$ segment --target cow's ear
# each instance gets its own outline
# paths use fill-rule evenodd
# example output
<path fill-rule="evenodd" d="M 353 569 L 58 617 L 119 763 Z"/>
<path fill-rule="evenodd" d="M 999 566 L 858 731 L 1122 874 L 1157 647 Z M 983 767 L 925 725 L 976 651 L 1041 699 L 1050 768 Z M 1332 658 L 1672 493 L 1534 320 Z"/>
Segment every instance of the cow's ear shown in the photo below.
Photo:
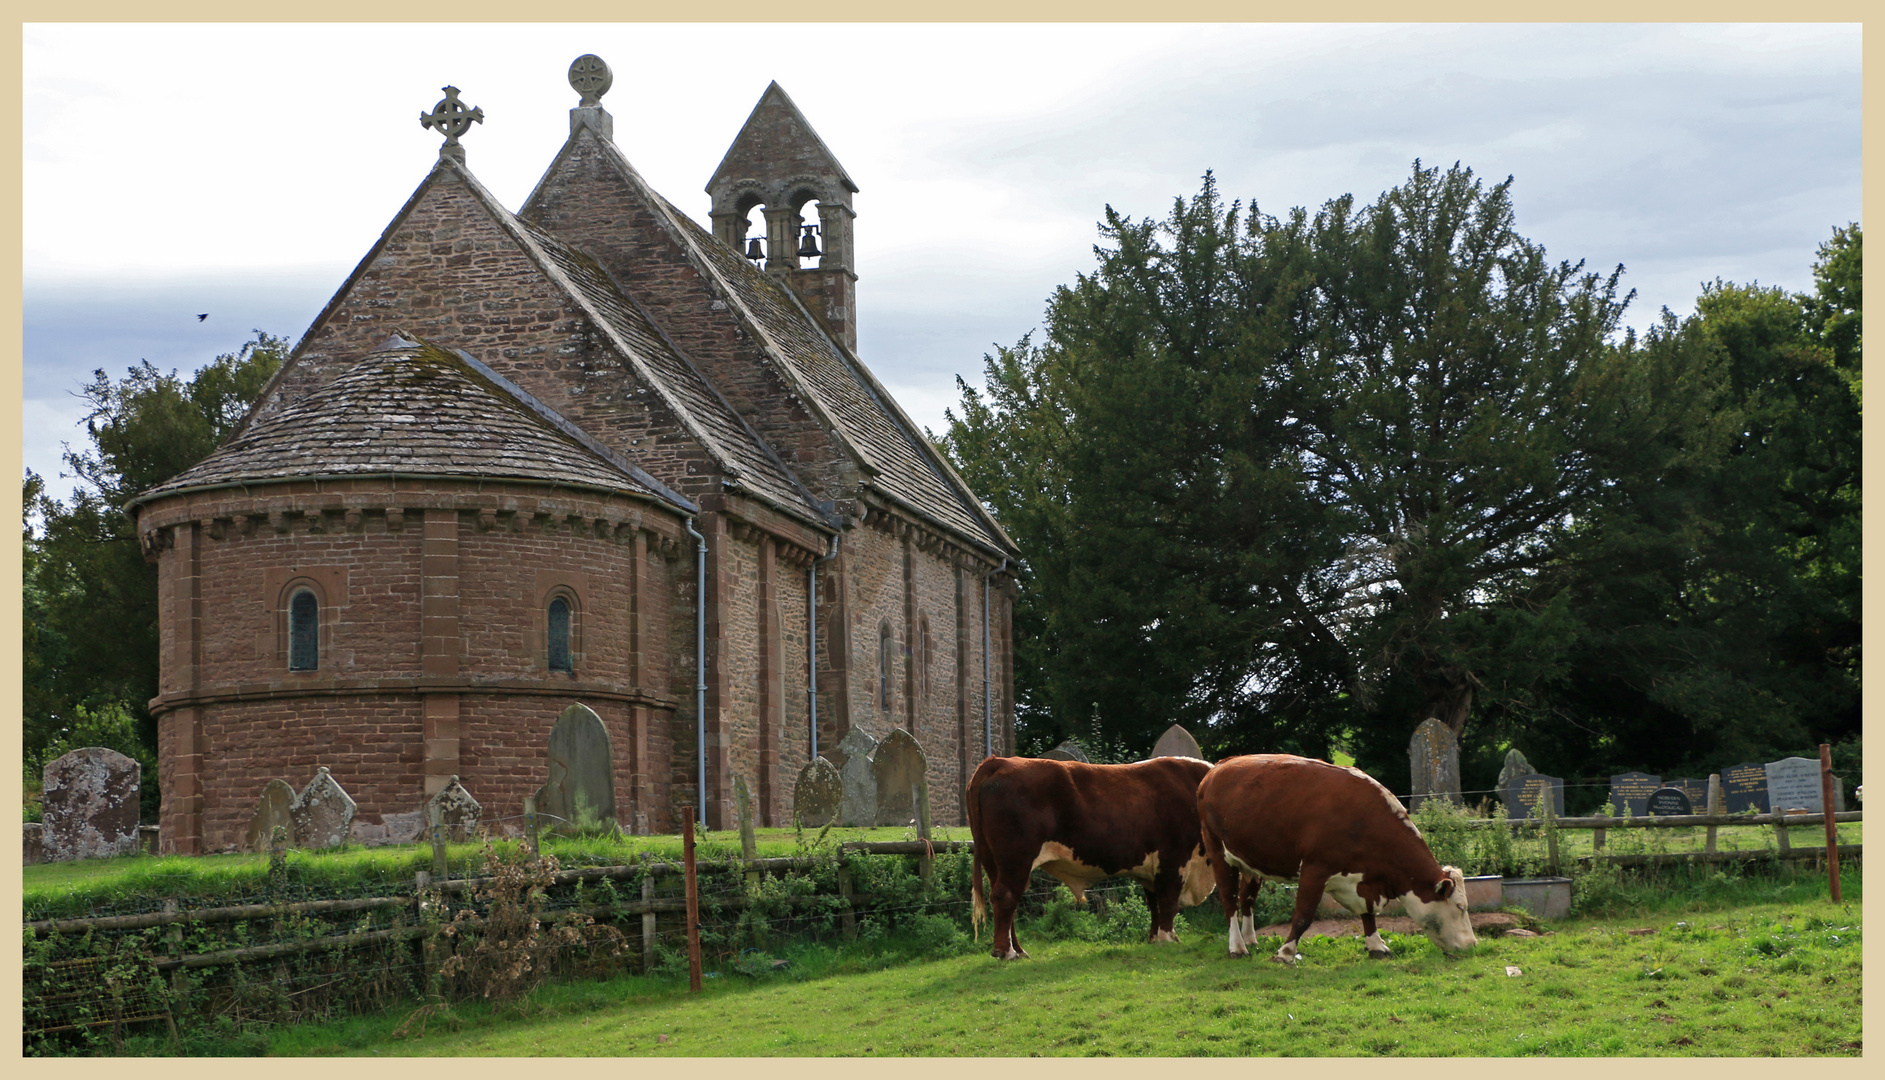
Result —
<path fill-rule="evenodd" d="M 1450 898 L 1454 890 L 1454 882 L 1450 876 L 1440 880 L 1435 887 L 1435 892 L 1438 898 L 1442 900 Z"/>

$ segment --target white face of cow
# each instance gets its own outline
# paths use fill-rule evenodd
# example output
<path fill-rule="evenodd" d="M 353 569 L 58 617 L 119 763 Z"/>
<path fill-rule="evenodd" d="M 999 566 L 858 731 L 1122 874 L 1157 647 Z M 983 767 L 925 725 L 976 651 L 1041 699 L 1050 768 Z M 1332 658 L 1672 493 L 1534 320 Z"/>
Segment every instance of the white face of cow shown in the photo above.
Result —
<path fill-rule="evenodd" d="M 1463 872 L 1456 867 L 1446 866 L 1441 868 L 1445 876 L 1435 885 L 1436 899 L 1433 903 L 1422 902 L 1412 891 L 1402 898 L 1406 911 L 1432 942 L 1446 953 L 1466 952 L 1477 944 L 1468 912 Z"/>
<path fill-rule="evenodd" d="M 1191 907 L 1203 903 L 1214 891 L 1216 884 L 1215 875 L 1200 845 L 1184 866 L 1182 873 L 1182 888 L 1179 900 L 1179 907 Z"/>

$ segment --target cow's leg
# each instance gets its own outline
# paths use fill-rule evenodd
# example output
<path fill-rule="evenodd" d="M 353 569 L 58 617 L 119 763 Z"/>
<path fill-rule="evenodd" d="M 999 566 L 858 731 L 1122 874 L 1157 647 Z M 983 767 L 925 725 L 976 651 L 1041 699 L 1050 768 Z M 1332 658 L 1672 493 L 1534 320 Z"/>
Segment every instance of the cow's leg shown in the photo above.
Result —
<path fill-rule="evenodd" d="M 1297 943 L 1313 922 L 1329 873 L 1324 869 L 1305 864 L 1300 871 L 1298 893 L 1288 938 L 1273 958 L 1279 962 L 1298 963 L 1300 952 Z"/>
<path fill-rule="evenodd" d="M 1169 868 L 1163 865 L 1146 888 L 1147 900 L 1153 917 L 1149 940 L 1153 942 L 1178 942 L 1175 932 L 1175 919 L 1183 886 L 1183 864 L 1175 861 Z"/>
<path fill-rule="evenodd" d="M 1246 875 L 1240 883 L 1239 894 L 1239 917 L 1241 921 L 1241 935 L 1247 943 L 1256 937 L 1256 929 L 1254 917 L 1254 902 L 1263 885 L 1263 880 L 1252 875 Z"/>
<path fill-rule="evenodd" d="M 1231 958 L 1240 958 L 1249 955 L 1246 943 L 1239 932 L 1239 872 L 1229 864 L 1224 847 L 1207 822 L 1201 826 L 1201 842 L 1215 878 L 1217 890 L 1226 913 L 1228 924 L 1228 953 Z"/>
<path fill-rule="evenodd" d="M 1374 959 L 1387 959 L 1392 953 L 1377 932 L 1375 916 L 1375 904 L 1373 898 L 1365 896 L 1366 908 L 1362 915 L 1362 922 L 1365 935 L 1365 943 L 1370 957 Z"/>
<path fill-rule="evenodd" d="M 991 865 L 990 899 L 994 914 L 992 955 L 999 959 L 1025 958 L 1027 954 L 1022 950 L 1014 933 L 1014 923 L 1020 897 L 1013 883 L 1018 878 L 1025 883 L 1028 876 L 1024 863 L 1022 872 L 1016 876 L 1013 867 Z"/>

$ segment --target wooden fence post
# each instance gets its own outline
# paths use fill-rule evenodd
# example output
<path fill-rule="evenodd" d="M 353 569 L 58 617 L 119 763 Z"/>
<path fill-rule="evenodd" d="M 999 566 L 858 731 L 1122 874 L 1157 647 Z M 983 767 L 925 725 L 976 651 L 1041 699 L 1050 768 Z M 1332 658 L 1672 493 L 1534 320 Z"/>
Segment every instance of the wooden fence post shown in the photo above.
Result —
<path fill-rule="evenodd" d="M 841 922 L 844 936 L 847 941 L 856 940 L 856 919 L 853 904 L 853 891 L 851 877 L 847 867 L 841 864 L 838 869 L 837 874 L 840 895 L 845 903 L 841 913 Z"/>
<path fill-rule="evenodd" d="M 528 856 L 534 863 L 540 856 L 536 795 L 532 794 L 524 797 L 523 808 Z"/>
<path fill-rule="evenodd" d="M 435 928 L 428 923 L 431 918 L 426 892 L 429 887 L 431 875 L 428 871 L 416 871 L 415 876 L 415 912 L 425 933 L 418 939 L 422 977 L 427 989 L 442 996 L 442 985 L 434 981 L 438 970 Z"/>
<path fill-rule="evenodd" d="M 649 974 L 653 970 L 655 962 L 656 918 L 652 903 L 654 898 L 655 888 L 654 877 L 650 875 L 642 880 L 641 895 L 646 908 L 642 915 L 642 940 L 643 974 Z"/>
<path fill-rule="evenodd" d="M 1548 854 L 1548 871 L 1550 875 L 1556 876 L 1560 874 L 1559 839 L 1556 824 L 1556 816 L 1551 793 L 1547 790 L 1543 805 Z"/>
<path fill-rule="evenodd" d="M 1820 748 L 1821 778 L 1823 809 L 1822 813 L 1825 831 L 1831 899 L 1835 902 L 1841 902 L 1841 888 L 1835 815 L 1835 779 L 1832 769 L 1830 744 L 1821 743 Z"/>
<path fill-rule="evenodd" d="M 690 992 L 698 994 L 701 990 L 702 977 L 699 932 L 699 913 L 695 854 L 694 807 L 684 807 L 680 809 L 683 819 L 684 863 Z"/>
<path fill-rule="evenodd" d="M 1710 816 L 1718 816 L 1724 813 L 1724 799 L 1720 775 L 1711 773 L 1708 779 L 1707 812 Z M 1717 851 L 1717 826 L 1708 825 L 1705 834 L 1705 852 L 1712 854 Z"/>
<path fill-rule="evenodd" d="M 1787 821 L 1787 815 L 1784 808 L 1774 807 L 1774 811 L 1778 850 L 1783 858 L 1790 852 L 1790 840 Z"/>
<path fill-rule="evenodd" d="M 427 807 L 428 822 L 433 856 L 432 873 L 443 881 L 449 878 L 445 830 L 442 821 L 442 808 L 434 804 Z"/>
<path fill-rule="evenodd" d="M 914 786 L 913 796 L 917 807 L 918 834 L 919 838 L 926 841 L 930 839 L 931 831 L 931 819 L 926 775 Z M 919 871 L 921 879 L 927 884 L 931 878 L 933 859 L 932 850 L 926 847 L 925 852 L 920 858 Z"/>
<path fill-rule="evenodd" d="M 749 862 L 757 858 L 753 800 L 744 775 L 736 777 L 736 799 L 742 854 L 742 859 Z M 744 875 L 748 887 L 757 887 L 761 876 L 759 871 L 749 871 Z"/>

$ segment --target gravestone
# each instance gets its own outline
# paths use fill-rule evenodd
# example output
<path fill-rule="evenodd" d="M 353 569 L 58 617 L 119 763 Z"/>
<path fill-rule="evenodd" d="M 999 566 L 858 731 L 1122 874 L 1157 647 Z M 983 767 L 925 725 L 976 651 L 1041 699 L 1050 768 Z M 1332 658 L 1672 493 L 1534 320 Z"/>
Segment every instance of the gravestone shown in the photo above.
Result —
<path fill-rule="evenodd" d="M 908 731 L 895 728 L 876 748 L 871 765 L 877 794 L 876 825 L 905 826 L 918 819 L 920 803 L 927 798 L 927 761 L 920 745 Z"/>
<path fill-rule="evenodd" d="M 1664 816 L 1689 815 L 1694 813 L 1692 800 L 1684 789 L 1671 786 L 1665 786 L 1655 791 L 1649 798 L 1647 804 L 1648 814 L 1652 816 Z"/>
<path fill-rule="evenodd" d="M 1798 808 L 1817 813 L 1822 812 L 1824 804 L 1821 783 L 1821 766 L 1818 760 L 1799 757 L 1791 757 L 1765 764 L 1765 770 L 1771 809 L 1780 812 Z"/>
<path fill-rule="evenodd" d="M 608 732 L 597 714 L 583 704 L 573 704 L 561 712 L 550 733 L 548 752 L 548 780 L 537 793 L 537 812 L 548 817 L 547 825 L 559 832 L 576 832 L 585 826 L 614 828 L 616 811 L 612 747 Z"/>
<path fill-rule="evenodd" d="M 265 853 L 270 850 L 273 831 L 278 826 L 287 830 L 287 847 L 297 846 L 291 810 L 296 794 L 287 782 L 278 778 L 265 784 L 247 828 L 242 850 L 251 853 Z"/>
<path fill-rule="evenodd" d="M 808 764 L 801 772 L 794 789 L 794 812 L 801 827 L 822 828 L 838 814 L 842 805 L 843 784 L 838 769 L 828 759 L 821 755 Z"/>
<path fill-rule="evenodd" d="M 841 825 L 869 827 L 875 824 L 877 816 L 877 791 L 871 756 L 878 742 L 860 727 L 852 726 L 838 746 L 846 758 L 840 772 L 842 786 L 839 821 Z"/>
<path fill-rule="evenodd" d="M 1496 785 L 1496 794 L 1503 804 L 1505 790 L 1510 780 L 1518 776 L 1532 774 L 1537 771 L 1519 749 L 1511 748 L 1505 756 Z"/>
<path fill-rule="evenodd" d="M 1692 806 L 1706 807 L 1708 798 L 1708 784 L 1706 778 L 1681 777 L 1664 781 L 1662 786 L 1676 788 L 1684 792 Z"/>
<path fill-rule="evenodd" d="M 353 819 L 356 811 L 355 802 L 333 778 L 328 767 L 321 766 L 315 776 L 295 799 L 289 808 L 292 825 L 290 833 L 300 847 L 316 850 L 339 847 L 350 838 Z"/>
<path fill-rule="evenodd" d="M 1429 797 L 1443 797 L 1456 804 L 1462 802 L 1458 742 L 1451 728 L 1431 716 L 1418 726 L 1409 744 L 1409 751 L 1412 785 L 1409 808 L 1416 809 Z"/>
<path fill-rule="evenodd" d="M 109 748 L 87 747 L 68 752 L 46 765 L 43 771 L 42 802 L 43 845 L 46 861 L 63 861 L 131 854 L 136 852 L 141 769 L 135 760 Z"/>
<path fill-rule="evenodd" d="M 1184 757 L 1203 760 L 1202 751 L 1195 740 L 1187 730 L 1178 724 L 1174 724 L 1160 736 L 1149 757 L 1154 759 L 1164 757 Z"/>
<path fill-rule="evenodd" d="M 448 842 L 468 842 L 476 837 L 482 813 L 481 806 L 462 785 L 458 776 L 453 775 L 447 785 L 428 800 L 421 815 L 424 820 L 430 821 L 432 808 L 437 807 L 439 814 L 439 823 L 446 827 Z"/>
<path fill-rule="evenodd" d="M 1549 797 L 1552 813 L 1558 816 L 1564 816 L 1564 779 L 1537 773 L 1531 773 L 1514 777 L 1508 783 L 1503 793 L 1509 820 L 1523 820 L 1531 817 L 1533 809 Z"/>
<path fill-rule="evenodd" d="M 45 861 L 44 839 L 43 823 L 23 823 L 23 865 L 36 865 Z"/>
<path fill-rule="evenodd" d="M 1081 746 L 1070 738 L 1041 756 L 1044 759 L 1074 761 L 1090 764 L 1090 760 Z"/>
<path fill-rule="evenodd" d="M 1610 776 L 1610 803 L 1613 813 L 1621 818 L 1626 812 L 1631 816 L 1642 816 L 1649 812 L 1647 807 L 1650 796 L 1663 785 L 1660 776 L 1639 772 L 1628 773 Z"/>
<path fill-rule="evenodd" d="M 1746 762 L 1727 767 L 1720 771 L 1726 812 L 1732 814 L 1750 811 L 1763 814 L 1770 812 L 1766 776 L 1766 765 L 1758 762 Z"/>

